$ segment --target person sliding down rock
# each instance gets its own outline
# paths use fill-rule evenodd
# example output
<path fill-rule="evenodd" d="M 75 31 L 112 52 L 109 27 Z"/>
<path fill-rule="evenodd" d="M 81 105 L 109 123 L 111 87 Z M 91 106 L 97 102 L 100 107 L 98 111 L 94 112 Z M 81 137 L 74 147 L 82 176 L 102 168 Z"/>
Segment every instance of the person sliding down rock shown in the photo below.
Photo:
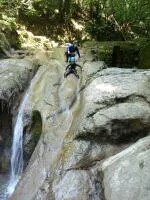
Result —
<path fill-rule="evenodd" d="M 69 64 L 66 68 L 66 71 L 64 75 L 65 79 L 69 74 L 74 74 L 78 79 L 79 77 L 79 75 L 77 73 L 76 67 L 80 67 L 82 71 L 82 69 L 81 66 L 77 64 L 76 63 L 76 54 L 75 56 L 76 52 L 78 54 L 78 58 L 80 58 L 80 53 L 76 43 L 74 42 L 72 42 L 67 49 L 66 53 L 65 51 L 66 58 L 66 62 L 69 62 Z"/>
<path fill-rule="evenodd" d="M 79 65 L 75 63 L 75 61 L 71 63 L 66 67 L 66 73 L 65 71 L 64 78 L 65 78 L 70 74 L 74 74 L 79 80 L 79 75 L 77 73 L 76 67 L 80 67 L 81 71 L 82 69 L 83 68 Z M 75 57 L 74 58 L 75 60 Z"/>

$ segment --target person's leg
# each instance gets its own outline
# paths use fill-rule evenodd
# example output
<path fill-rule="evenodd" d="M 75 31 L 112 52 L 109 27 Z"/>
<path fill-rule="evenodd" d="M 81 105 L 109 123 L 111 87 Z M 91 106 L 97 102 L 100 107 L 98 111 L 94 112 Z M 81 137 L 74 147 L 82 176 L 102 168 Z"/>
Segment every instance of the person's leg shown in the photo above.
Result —
<path fill-rule="evenodd" d="M 68 62 L 68 52 L 65 52 L 65 62 Z"/>
<path fill-rule="evenodd" d="M 64 74 L 64 78 L 65 78 L 70 74 L 69 71 L 66 71 Z"/>
<path fill-rule="evenodd" d="M 75 69 L 74 68 L 73 72 L 75 76 L 79 79 L 79 75 L 77 74 L 77 70 Z"/>
<path fill-rule="evenodd" d="M 71 75 L 72 71 L 70 67 L 69 70 L 68 68 L 64 74 L 64 78 L 66 78 L 70 73 Z"/>

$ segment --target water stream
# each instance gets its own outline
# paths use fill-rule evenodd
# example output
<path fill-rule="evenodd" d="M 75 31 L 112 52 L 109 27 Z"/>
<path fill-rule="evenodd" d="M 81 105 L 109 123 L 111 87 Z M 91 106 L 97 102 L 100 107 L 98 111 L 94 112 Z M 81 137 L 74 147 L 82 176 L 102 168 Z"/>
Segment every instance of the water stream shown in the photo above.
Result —
<path fill-rule="evenodd" d="M 8 196 L 12 196 L 11 195 L 14 191 L 16 186 L 20 179 L 23 171 L 23 119 L 25 107 L 26 106 L 29 94 L 28 91 L 25 96 L 19 109 L 19 111 L 16 122 L 14 129 L 13 141 L 12 148 L 11 165 L 11 170 L 10 179 L 7 192 Z"/>
<path fill-rule="evenodd" d="M 13 139 L 12 145 L 11 164 L 11 169 L 9 181 L 7 188 L 6 195 L 7 197 L 4 199 L 2 200 L 8 199 L 13 193 L 22 175 L 23 171 L 24 164 L 23 157 L 23 123 L 25 111 L 27 111 L 27 109 L 30 109 L 31 111 L 31 106 L 30 108 L 26 106 L 30 106 L 29 105 L 28 101 L 32 91 L 32 88 L 36 81 L 38 76 L 38 73 L 36 73 L 36 74 L 32 80 L 31 81 L 30 86 L 25 95 L 19 108 L 19 110 L 14 128 Z"/>
<path fill-rule="evenodd" d="M 58 96 L 60 101 L 60 108 L 63 112 L 64 117 L 65 116 L 63 121 L 61 125 L 65 128 L 64 131 L 64 133 L 69 131 L 70 128 L 73 121 L 73 112 L 71 108 L 72 102 L 75 100 L 73 99 L 77 99 L 77 101 L 79 101 L 78 96 L 79 85 L 79 81 L 73 78 L 72 80 L 65 79 L 62 81 L 62 85 L 60 87 L 58 92 Z M 64 128 L 60 129 L 63 130 L 63 129 Z"/>
<path fill-rule="evenodd" d="M 29 98 L 31 94 L 31 88 L 33 84 L 33 79 L 31 83 L 29 89 L 25 95 L 23 100 L 19 108 L 19 110 L 14 128 L 13 141 L 12 147 L 11 164 L 11 172 L 8 185 L 7 190 L 5 193 L 6 196 L 3 196 L 3 198 L 0 197 L 0 200 L 7 200 L 12 194 L 15 190 L 16 186 L 18 183 L 22 175 L 23 171 L 23 164 L 24 166 L 23 159 L 23 121 L 26 108 L 27 107 Z M 64 114 L 64 118 L 63 123 L 61 122 L 62 132 L 66 131 L 68 131 L 72 123 L 73 117 L 72 112 L 70 109 L 70 100 L 72 99 L 72 95 L 78 96 L 77 95 L 77 93 L 79 89 L 79 85 L 80 84 L 75 81 L 74 82 L 75 84 L 73 92 L 72 89 L 68 87 L 68 81 L 64 80 L 58 92 L 58 97 L 60 100 L 60 108 L 63 112 Z M 34 78 L 34 82 L 36 80 L 37 74 Z M 66 95 L 63 94 L 67 91 Z M 64 131 L 62 129 L 66 129 Z"/>

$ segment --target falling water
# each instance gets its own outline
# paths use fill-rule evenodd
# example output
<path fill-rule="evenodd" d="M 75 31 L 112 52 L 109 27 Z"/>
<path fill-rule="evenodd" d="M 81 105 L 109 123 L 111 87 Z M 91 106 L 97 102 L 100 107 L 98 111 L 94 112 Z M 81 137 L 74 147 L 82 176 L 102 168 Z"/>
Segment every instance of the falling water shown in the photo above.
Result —
<path fill-rule="evenodd" d="M 12 148 L 11 165 L 11 172 L 10 179 L 7 191 L 8 196 L 12 196 L 11 195 L 14 191 L 17 184 L 22 174 L 23 170 L 23 123 L 24 109 L 27 103 L 28 98 L 29 94 L 27 92 L 19 109 L 19 111 L 16 122 L 14 129 L 14 133 L 13 140 Z"/>

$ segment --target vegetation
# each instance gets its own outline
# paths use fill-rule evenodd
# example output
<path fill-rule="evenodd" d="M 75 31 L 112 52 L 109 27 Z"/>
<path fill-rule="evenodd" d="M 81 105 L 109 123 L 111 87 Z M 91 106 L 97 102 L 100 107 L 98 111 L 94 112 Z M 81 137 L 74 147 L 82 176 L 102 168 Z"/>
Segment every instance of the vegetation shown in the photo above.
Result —
<path fill-rule="evenodd" d="M 1 13 L 5 13 L 9 17 L 14 17 L 18 23 L 24 24 L 31 30 L 38 34 L 46 35 L 50 37 L 58 40 L 71 38 L 75 37 L 79 39 L 84 39 L 89 36 L 98 40 L 131 40 L 140 37 L 144 37 L 148 38 L 150 35 L 150 4 L 149 0 L 92 0 L 25 0 L 0 0 L 0 9 Z"/>

